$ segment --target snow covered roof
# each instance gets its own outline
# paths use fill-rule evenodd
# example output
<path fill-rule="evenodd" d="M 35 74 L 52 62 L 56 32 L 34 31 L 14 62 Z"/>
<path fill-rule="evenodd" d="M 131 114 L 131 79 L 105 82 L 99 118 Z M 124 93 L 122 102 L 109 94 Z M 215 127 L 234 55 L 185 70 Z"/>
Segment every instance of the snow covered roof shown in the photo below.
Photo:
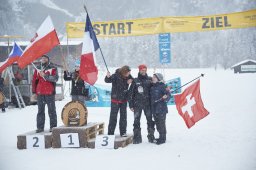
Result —
<path fill-rule="evenodd" d="M 245 59 L 247 60 L 244 60 L 230 67 L 233 68 L 237 66 L 250 61 L 255 63 L 256 65 L 256 60 L 249 59 Z"/>

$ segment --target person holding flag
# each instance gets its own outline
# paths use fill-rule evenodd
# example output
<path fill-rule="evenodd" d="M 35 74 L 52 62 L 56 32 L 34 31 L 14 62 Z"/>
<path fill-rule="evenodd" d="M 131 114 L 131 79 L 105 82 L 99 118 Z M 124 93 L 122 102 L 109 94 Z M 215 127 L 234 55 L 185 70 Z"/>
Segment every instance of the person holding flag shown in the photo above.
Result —
<path fill-rule="evenodd" d="M 18 61 L 18 66 L 22 69 L 28 65 L 32 63 L 35 68 L 32 83 L 32 91 L 37 97 L 38 110 L 37 119 L 37 128 L 36 133 L 44 132 L 45 116 L 45 103 L 48 107 L 48 111 L 50 119 L 50 131 L 52 131 L 52 128 L 57 126 L 57 119 L 55 103 L 55 86 L 58 79 L 58 75 L 57 68 L 50 63 L 49 58 L 46 54 L 56 46 L 60 44 L 56 31 L 54 27 L 50 16 L 48 16 L 40 26 L 28 45 L 21 56 Z M 37 68 L 33 63 L 33 61 L 41 57 L 41 65 Z"/>
<path fill-rule="evenodd" d="M 126 65 L 122 67 L 118 69 L 117 69 L 115 73 L 111 75 L 109 71 L 105 78 L 105 82 L 108 83 L 112 83 L 111 98 L 111 108 L 109 121 L 108 130 L 108 135 L 114 135 L 115 130 L 117 122 L 117 116 L 120 109 L 120 117 L 119 122 L 120 136 L 122 137 L 126 137 L 127 119 L 127 104 L 128 98 L 129 84 L 131 84 L 133 79 L 130 73 L 131 70 L 129 66 Z"/>
<path fill-rule="evenodd" d="M 50 63 L 49 58 L 46 54 L 41 57 L 41 65 L 35 69 L 32 82 L 32 92 L 37 95 L 38 114 L 37 115 L 37 128 L 36 133 L 39 133 L 44 131 L 45 118 L 45 105 L 47 104 L 48 108 L 48 112 L 50 120 L 50 133 L 52 130 L 52 128 L 57 126 L 57 119 L 55 103 L 55 89 L 56 83 L 58 80 L 58 73 L 57 68 Z"/>
<path fill-rule="evenodd" d="M 158 145 L 162 144 L 166 142 L 166 132 L 167 134 L 166 127 L 166 115 L 168 112 L 167 102 L 168 102 L 170 98 L 170 94 L 166 87 L 164 83 L 163 75 L 160 73 L 155 73 L 152 79 L 153 85 L 150 90 L 151 102 L 151 106 L 152 112 L 156 125 L 157 130 L 159 133 L 159 137 L 160 138 L 156 139 L 156 144 Z"/>
<path fill-rule="evenodd" d="M 84 104 L 85 101 L 88 96 L 89 92 L 89 89 L 87 88 L 85 88 L 85 82 L 81 79 L 80 72 L 80 62 L 78 59 L 75 64 L 75 68 L 74 72 L 71 73 L 66 70 L 64 70 L 64 80 L 67 81 L 72 81 L 72 85 L 71 90 L 72 101 L 79 101 Z"/>

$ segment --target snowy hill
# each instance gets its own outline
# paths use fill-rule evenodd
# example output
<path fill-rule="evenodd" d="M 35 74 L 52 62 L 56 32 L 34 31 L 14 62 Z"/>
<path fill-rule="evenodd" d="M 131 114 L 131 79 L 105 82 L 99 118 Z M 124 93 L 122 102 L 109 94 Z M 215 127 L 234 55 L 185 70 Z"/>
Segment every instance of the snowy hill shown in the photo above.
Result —
<path fill-rule="evenodd" d="M 205 107 L 211 112 L 208 116 L 190 129 L 188 129 L 174 106 L 169 106 L 169 113 L 167 116 L 167 143 L 159 146 L 153 144 L 149 144 L 146 139 L 146 127 L 145 116 L 142 116 L 142 124 L 143 143 L 138 145 L 132 144 L 125 148 L 114 150 L 74 149 L 20 150 L 16 149 L 17 135 L 35 129 L 37 106 L 30 106 L 21 110 L 17 109 L 8 109 L 6 113 L 0 113 L 0 169 L 7 170 L 46 170 L 60 169 L 62 170 L 97 169 L 116 170 L 114 169 L 131 170 L 137 170 L 141 169 L 154 170 L 158 169 L 165 170 L 175 169 L 176 170 L 217 170 L 256 170 L 256 157 L 255 153 L 256 147 L 256 113 L 255 109 L 256 103 L 255 87 L 256 83 L 256 78 L 255 74 L 234 74 L 229 70 L 197 69 L 170 69 L 165 71 L 165 78 L 169 79 L 181 76 L 182 84 L 203 73 L 207 75 L 201 79 L 201 92 Z M 89 114 L 88 118 L 89 122 L 104 121 L 107 128 L 110 108 L 89 108 Z M 63 125 L 60 116 L 62 108 L 70 99 L 68 94 L 64 101 L 57 102 L 58 126 Z M 128 133 L 132 133 L 133 113 L 128 110 Z M 99 79 L 99 83 L 103 83 L 103 74 Z M 49 121 L 47 115 L 46 127 L 49 127 Z M 132 74 L 136 76 L 137 70 L 132 70 Z M 152 69 L 148 73 L 152 75 Z"/>
<path fill-rule="evenodd" d="M 166 16 L 191 16 L 220 14 L 244 11 L 256 8 L 256 0 L 243 0 L 245 1 L 236 0 L 231 2 L 227 0 L 220 1 L 216 0 L 210 1 L 192 0 L 185 0 L 181 1 L 177 0 L 172 1 L 164 0 L 142 0 L 138 1 L 132 0 L 128 1 L 124 0 L 110 0 L 106 1 L 102 0 L 87 1 L 81 0 L 64 0 L 1 0 L 0 7 L 0 35 L 21 35 L 25 37 L 21 40 L 29 40 L 33 37 L 36 30 L 47 15 L 51 15 L 55 26 L 59 36 L 65 35 L 65 22 L 85 21 L 85 13 L 83 7 L 85 1 L 90 13 L 92 21 L 103 21 L 129 19 L 144 18 Z M 213 67 L 217 65 L 227 68 L 240 61 L 249 58 L 256 59 L 256 28 L 247 28 L 245 29 L 237 29 L 220 31 L 182 33 L 176 33 L 171 35 L 172 40 L 171 45 L 172 63 L 166 66 L 170 68 L 198 68 Z M 99 39 L 101 46 L 110 66 L 117 67 L 120 63 L 120 57 L 122 60 L 122 64 L 128 63 L 135 68 L 138 63 L 145 63 L 152 67 L 161 67 L 158 57 L 158 35 L 151 36 L 129 37 L 125 38 Z M 103 65 L 103 61 L 99 59 L 99 64 Z M 2 38 L 0 41 L 7 41 Z M 133 60 L 127 61 L 132 57 Z"/>

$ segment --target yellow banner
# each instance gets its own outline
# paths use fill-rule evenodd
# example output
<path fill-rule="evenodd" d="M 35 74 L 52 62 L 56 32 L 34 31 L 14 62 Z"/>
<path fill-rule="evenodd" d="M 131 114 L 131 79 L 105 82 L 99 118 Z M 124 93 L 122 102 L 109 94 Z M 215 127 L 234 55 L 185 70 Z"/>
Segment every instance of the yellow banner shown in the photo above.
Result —
<path fill-rule="evenodd" d="M 164 24 L 163 22 L 164 31 L 167 32 L 190 32 L 203 31 L 218 30 L 229 29 L 240 28 L 255 27 L 256 25 L 256 10 L 252 10 L 248 11 L 235 13 L 208 16 L 186 17 L 168 17 L 164 18 Z"/>
<path fill-rule="evenodd" d="M 186 17 L 171 17 L 149 18 L 145 19 L 125 20 L 116 21 L 100 22 L 93 22 L 93 27 L 97 36 L 100 37 L 109 37 L 132 36 L 137 36 L 155 34 L 163 33 L 184 32 L 209 31 L 214 30 L 218 30 L 239 28 L 256 27 L 256 8 L 255 10 L 226 14 L 206 16 Z M 68 38 L 79 38 L 83 37 L 85 23 L 81 22 L 67 22 L 66 26 Z"/>
<path fill-rule="evenodd" d="M 93 22 L 92 24 L 95 32 L 98 37 L 109 37 L 130 36 L 135 36 L 151 34 L 157 34 L 162 32 L 162 19 L 160 18 L 150 18 L 146 19 L 126 20 L 115 21 L 103 22 Z M 84 32 L 85 28 L 85 23 L 79 22 L 68 22 L 70 23 L 66 23 L 66 27 L 68 36 L 70 38 L 79 38 L 83 37 Z"/>

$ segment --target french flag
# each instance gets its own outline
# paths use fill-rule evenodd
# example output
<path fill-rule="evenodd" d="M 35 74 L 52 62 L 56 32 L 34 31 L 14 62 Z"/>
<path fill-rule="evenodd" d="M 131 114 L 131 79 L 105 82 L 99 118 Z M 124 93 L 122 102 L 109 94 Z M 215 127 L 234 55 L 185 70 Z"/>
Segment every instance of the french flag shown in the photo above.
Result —
<path fill-rule="evenodd" d="M 81 59 L 80 66 L 80 75 L 81 79 L 82 79 L 91 85 L 94 85 L 97 80 L 98 75 L 98 71 L 97 67 L 95 63 L 95 54 L 96 50 L 100 48 L 97 38 L 94 31 L 88 14 L 87 15 L 86 20 L 85 31 L 83 39 L 83 43 Z"/>
<path fill-rule="evenodd" d="M 58 45 L 60 44 L 57 34 L 54 27 L 50 16 L 48 16 L 41 25 L 37 31 L 35 35 L 31 40 L 29 45 L 28 45 L 24 51 L 22 56 L 19 58 L 18 63 L 18 64 L 20 68 L 24 68 L 25 67 L 38 58 L 47 53 L 53 48 Z"/>
<path fill-rule="evenodd" d="M 4 62 L 0 62 L 0 73 L 2 73 L 7 67 L 11 65 L 15 62 L 18 61 L 19 57 L 21 56 L 23 52 L 19 45 L 15 44 L 17 43 L 15 42 L 11 52 L 9 55 L 9 56 Z"/>

